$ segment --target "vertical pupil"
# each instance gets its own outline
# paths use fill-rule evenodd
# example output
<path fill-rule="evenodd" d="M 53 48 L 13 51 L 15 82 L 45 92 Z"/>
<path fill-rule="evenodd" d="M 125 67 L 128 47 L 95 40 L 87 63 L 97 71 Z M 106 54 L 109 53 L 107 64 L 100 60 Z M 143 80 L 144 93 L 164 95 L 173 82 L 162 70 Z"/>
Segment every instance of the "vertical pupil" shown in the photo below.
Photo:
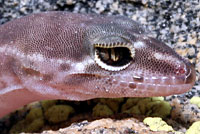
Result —
<path fill-rule="evenodd" d="M 132 60 L 130 50 L 128 48 L 124 47 L 120 47 L 106 48 L 96 47 L 97 51 L 97 53 L 102 62 L 106 63 L 107 65 L 118 66 L 123 66 L 127 64 Z"/>

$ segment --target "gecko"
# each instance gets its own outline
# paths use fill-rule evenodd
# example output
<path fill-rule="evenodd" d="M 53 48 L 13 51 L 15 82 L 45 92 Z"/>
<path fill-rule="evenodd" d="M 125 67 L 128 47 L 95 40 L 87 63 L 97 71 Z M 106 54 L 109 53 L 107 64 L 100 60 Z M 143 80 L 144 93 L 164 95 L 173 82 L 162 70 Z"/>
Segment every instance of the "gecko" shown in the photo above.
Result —
<path fill-rule="evenodd" d="M 138 97 L 166 96 L 170 95 L 183 93 L 191 89 L 195 81 L 195 71 L 193 65 L 188 61 L 180 56 L 171 48 L 162 42 L 150 36 L 149 32 L 140 24 L 125 16 L 105 16 L 101 15 L 72 13 L 60 11 L 48 11 L 50 12 L 37 13 L 25 16 L 6 23 L 0 26 L 0 118 L 26 104 L 36 101 L 54 99 L 74 100 L 81 101 L 96 98 Z"/>

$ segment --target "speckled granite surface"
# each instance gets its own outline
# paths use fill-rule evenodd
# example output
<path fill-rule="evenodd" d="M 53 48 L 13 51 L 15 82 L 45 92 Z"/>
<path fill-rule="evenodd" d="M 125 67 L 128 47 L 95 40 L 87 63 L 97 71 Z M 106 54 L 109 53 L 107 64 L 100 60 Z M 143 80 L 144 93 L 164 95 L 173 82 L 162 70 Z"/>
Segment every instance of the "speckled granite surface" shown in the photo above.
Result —
<path fill-rule="evenodd" d="M 200 119 L 200 111 L 198 107 L 192 104 L 188 101 L 194 96 L 200 96 L 200 37 L 200 0 L 184 0 L 186 1 L 178 0 L 118 0 L 89 0 L 91 1 L 83 0 L 16 0 L 0 0 L 0 25 L 10 20 L 27 15 L 32 13 L 56 10 L 63 11 L 91 13 L 104 14 L 118 14 L 126 16 L 141 23 L 146 26 L 148 30 L 152 33 L 152 36 L 157 38 L 161 40 L 173 48 L 181 55 L 188 59 L 195 65 L 197 73 L 197 78 L 196 83 L 192 90 L 184 94 L 171 96 L 164 98 L 173 106 L 172 111 L 170 115 L 165 120 L 176 130 L 180 132 L 185 132 L 192 123 Z M 4 120 L 0 122 L 0 132 L 6 133 L 6 129 L 10 129 L 10 120 Z M 100 128 L 99 133 L 103 132 L 103 128 L 99 127 Z M 139 130 L 132 132 L 127 133 L 139 133 Z M 101 123 L 99 121 L 99 125 L 106 125 Z M 13 121 L 17 118 L 12 117 Z M 46 127 L 45 129 L 50 129 L 52 128 Z M 50 126 L 57 129 L 57 127 Z M 115 126 L 116 129 L 120 127 Z M 70 125 L 69 123 L 65 123 L 68 125 Z M 65 126 L 61 125 L 62 127 L 66 127 Z"/>

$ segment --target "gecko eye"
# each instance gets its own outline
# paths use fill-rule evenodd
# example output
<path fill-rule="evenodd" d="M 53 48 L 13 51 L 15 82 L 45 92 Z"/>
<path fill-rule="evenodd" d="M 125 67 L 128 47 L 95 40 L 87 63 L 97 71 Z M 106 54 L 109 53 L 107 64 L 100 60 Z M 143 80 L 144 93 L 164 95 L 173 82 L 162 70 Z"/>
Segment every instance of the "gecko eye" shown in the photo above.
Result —
<path fill-rule="evenodd" d="M 133 59 L 135 55 L 135 50 L 131 44 L 127 45 L 115 44 L 109 45 L 95 44 L 95 60 L 98 65 L 106 70 L 111 71 L 119 71 L 124 69 L 128 67 Z"/>

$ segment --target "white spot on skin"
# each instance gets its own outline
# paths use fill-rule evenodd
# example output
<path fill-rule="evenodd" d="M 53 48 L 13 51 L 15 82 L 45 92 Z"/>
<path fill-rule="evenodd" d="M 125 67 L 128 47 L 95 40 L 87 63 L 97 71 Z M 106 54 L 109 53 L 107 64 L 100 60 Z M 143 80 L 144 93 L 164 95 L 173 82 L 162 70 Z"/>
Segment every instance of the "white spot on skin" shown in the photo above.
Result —
<path fill-rule="evenodd" d="M 76 65 L 75 63 L 74 69 L 78 71 L 81 71 L 85 70 L 85 66 L 81 63 L 77 63 Z"/>
<path fill-rule="evenodd" d="M 156 77 L 152 76 L 154 77 L 150 77 L 155 80 L 156 79 L 158 78 Z"/>
<path fill-rule="evenodd" d="M 59 67 L 61 63 L 62 64 L 71 64 L 71 61 L 66 59 L 56 59 L 58 58 L 53 59 L 47 58 L 43 55 L 38 53 L 29 54 L 25 54 L 21 51 L 15 47 L 6 45 L 0 47 L 0 53 L 3 53 L 4 55 L 8 55 L 16 58 L 16 60 L 20 61 L 22 65 L 23 66 L 27 68 L 31 68 L 35 70 L 40 71 L 42 73 L 46 73 L 55 70 L 55 67 Z M 33 64 L 30 65 L 31 61 Z M 48 66 L 48 70 L 47 68 Z"/>
<path fill-rule="evenodd" d="M 137 79 L 141 79 L 143 77 L 137 76 L 133 76 L 133 78 Z"/>
<path fill-rule="evenodd" d="M 176 58 L 170 55 L 166 55 L 165 53 L 165 55 L 161 53 L 158 53 L 158 52 L 154 54 L 154 56 L 157 60 L 170 61 L 176 63 L 178 64 L 176 65 L 181 64 L 179 60 Z"/>
<path fill-rule="evenodd" d="M 71 72 L 84 72 L 86 67 L 87 66 L 88 66 L 95 63 L 94 60 L 93 61 L 90 57 L 86 57 L 85 60 L 84 58 L 82 62 L 75 63 L 71 63 L 71 68 L 72 68 Z"/>
<path fill-rule="evenodd" d="M 106 32 L 107 31 L 103 31 L 101 32 L 105 34 Z"/>
<path fill-rule="evenodd" d="M 6 48 L 4 47 L 0 47 L 0 51 L 1 53 L 5 52 Z"/>
<path fill-rule="evenodd" d="M 163 80 L 168 79 L 168 77 L 164 77 L 164 75 L 162 78 Z"/>
<path fill-rule="evenodd" d="M 85 23 L 81 23 L 80 26 L 81 27 L 85 28 L 84 27 L 86 26 Z"/>
<path fill-rule="evenodd" d="M 154 56 L 155 58 L 159 60 L 162 59 L 163 59 L 163 55 L 159 53 L 155 53 Z"/>
<path fill-rule="evenodd" d="M 51 59 L 45 58 L 42 54 L 36 53 L 26 55 L 22 52 L 16 48 L 12 47 L 9 47 L 5 45 L 6 46 L 0 47 L 0 53 L 5 53 L 7 55 L 12 55 L 19 59 L 20 60 L 26 60 L 24 59 L 34 62 L 39 62 L 50 61 L 50 62 L 55 64 L 56 63 L 60 64 L 67 63 L 67 64 L 71 62 L 69 60 L 55 59 Z"/>
<path fill-rule="evenodd" d="M 135 85 L 142 85 L 144 83 L 138 83 Z"/>
<path fill-rule="evenodd" d="M 46 58 L 45 59 L 43 55 L 34 53 L 34 54 L 28 56 L 30 56 L 30 60 L 36 61 L 43 62 L 47 59 Z"/>
<path fill-rule="evenodd" d="M 59 60 L 58 58 L 57 63 L 62 64 L 64 63 L 64 61 L 60 59 Z"/>
<path fill-rule="evenodd" d="M 35 53 L 31 55 L 27 55 L 25 56 L 23 52 L 22 52 L 16 48 L 12 47 L 9 47 L 5 45 L 6 46 L 4 46 L 0 48 L 0 52 L 2 52 L 3 54 L 3 52 L 7 55 L 12 55 L 16 57 L 17 58 L 23 59 L 26 58 L 31 61 L 38 61 L 42 62 L 46 60 L 45 59 L 43 55 L 36 53 Z"/>
<path fill-rule="evenodd" d="M 45 46 L 45 49 L 50 51 L 54 49 L 53 48 L 48 46 Z"/>
<path fill-rule="evenodd" d="M 135 48 L 139 48 L 140 49 L 145 47 L 146 46 L 145 43 L 144 43 L 140 41 L 136 42 L 135 41 L 134 46 Z"/>

